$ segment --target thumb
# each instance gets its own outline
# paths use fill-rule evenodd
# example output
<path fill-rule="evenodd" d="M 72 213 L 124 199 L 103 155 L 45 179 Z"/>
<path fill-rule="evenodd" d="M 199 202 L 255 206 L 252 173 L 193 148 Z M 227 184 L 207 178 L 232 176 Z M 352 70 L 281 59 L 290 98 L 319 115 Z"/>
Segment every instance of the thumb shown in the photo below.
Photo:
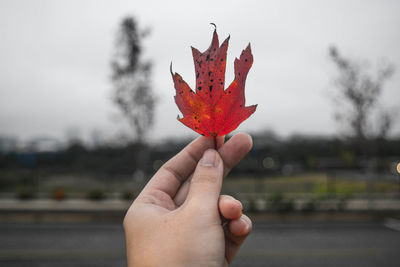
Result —
<path fill-rule="evenodd" d="M 201 203 L 201 207 L 202 206 L 207 208 L 213 205 L 217 206 L 220 193 L 222 185 L 223 173 L 223 162 L 219 154 L 216 150 L 212 149 L 207 149 L 204 153 L 198 164 L 191 180 L 187 200 L 188 202 L 192 202 Z"/>

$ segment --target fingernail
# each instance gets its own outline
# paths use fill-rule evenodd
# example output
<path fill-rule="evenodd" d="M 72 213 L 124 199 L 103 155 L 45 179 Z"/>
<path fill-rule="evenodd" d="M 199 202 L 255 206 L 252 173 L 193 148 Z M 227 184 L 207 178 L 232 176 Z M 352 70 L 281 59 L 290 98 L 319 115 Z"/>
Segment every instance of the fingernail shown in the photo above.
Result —
<path fill-rule="evenodd" d="M 207 149 L 209 150 L 206 150 L 202 157 L 201 164 L 203 166 L 211 167 L 215 167 L 216 165 L 216 151 L 212 149 Z"/>
<path fill-rule="evenodd" d="M 242 220 L 244 223 L 246 228 L 246 232 L 248 232 L 250 227 L 249 222 L 242 217 L 239 219 Z"/>

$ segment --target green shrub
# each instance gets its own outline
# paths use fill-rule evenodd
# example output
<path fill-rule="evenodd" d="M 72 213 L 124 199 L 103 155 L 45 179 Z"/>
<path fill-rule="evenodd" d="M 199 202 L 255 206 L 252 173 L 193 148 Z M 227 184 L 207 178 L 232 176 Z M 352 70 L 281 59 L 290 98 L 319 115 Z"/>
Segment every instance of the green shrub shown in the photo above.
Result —
<path fill-rule="evenodd" d="M 339 200 L 337 204 L 337 210 L 338 210 L 342 211 L 346 209 L 346 206 L 348 201 L 351 197 L 351 194 L 347 194 L 340 196 Z"/>
<path fill-rule="evenodd" d="M 246 206 L 245 205 L 245 210 L 248 212 L 258 212 L 257 208 L 256 207 L 256 202 L 254 198 L 250 198 L 249 200 L 248 198 L 248 202 Z"/>
<path fill-rule="evenodd" d="M 280 212 L 289 212 L 294 210 L 294 203 L 293 199 L 288 198 L 286 199 L 284 195 L 280 192 L 276 192 L 276 193 L 271 194 L 268 200 L 269 200 L 269 206 L 270 210 Z"/>
<path fill-rule="evenodd" d="M 302 205 L 301 210 L 301 211 L 306 212 L 312 212 L 316 210 L 317 203 L 315 202 L 318 202 L 314 199 L 310 199 L 308 200 Z"/>
<path fill-rule="evenodd" d="M 87 199 L 95 201 L 101 200 L 105 198 L 105 194 L 104 191 L 100 190 L 92 190 L 87 193 Z"/>
<path fill-rule="evenodd" d="M 136 197 L 136 194 L 134 192 L 130 191 L 125 191 L 121 192 L 121 196 L 120 194 L 121 199 L 129 201 L 133 201 Z"/>
<path fill-rule="evenodd" d="M 33 189 L 33 188 L 25 186 L 18 188 L 16 194 L 17 198 L 21 200 L 26 200 L 35 198 L 35 193 Z"/>

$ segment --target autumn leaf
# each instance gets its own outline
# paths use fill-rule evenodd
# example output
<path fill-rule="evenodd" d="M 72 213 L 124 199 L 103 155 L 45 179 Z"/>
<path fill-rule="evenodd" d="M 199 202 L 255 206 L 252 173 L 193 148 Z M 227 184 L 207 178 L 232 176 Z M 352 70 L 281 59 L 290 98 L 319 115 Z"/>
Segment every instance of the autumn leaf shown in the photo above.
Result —
<path fill-rule="evenodd" d="M 215 29 L 210 47 L 205 52 L 201 53 L 196 49 L 192 47 L 192 52 L 195 66 L 196 84 L 196 92 L 194 92 L 178 73 L 173 73 L 171 64 L 171 71 L 176 91 L 175 101 L 179 109 L 183 113 L 183 118 L 178 117 L 179 121 L 200 134 L 213 137 L 226 135 L 235 129 L 252 114 L 255 112 L 257 105 L 245 107 L 245 98 L 244 91 L 246 78 L 253 61 L 250 44 L 243 50 L 239 59 L 236 58 L 234 64 L 235 78 L 228 88 L 224 90 L 226 61 L 229 37 L 219 46 L 218 36 Z"/>

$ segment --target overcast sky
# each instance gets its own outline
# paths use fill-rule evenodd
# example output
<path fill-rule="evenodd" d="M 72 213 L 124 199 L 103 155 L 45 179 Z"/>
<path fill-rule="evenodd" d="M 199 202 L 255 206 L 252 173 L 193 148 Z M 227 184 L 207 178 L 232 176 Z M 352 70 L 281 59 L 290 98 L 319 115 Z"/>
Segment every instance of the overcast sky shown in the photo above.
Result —
<path fill-rule="evenodd" d="M 151 34 L 145 41 L 145 56 L 154 62 L 153 86 L 159 100 L 156 112 L 156 121 L 150 137 L 156 139 L 172 136 L 191 135 L 191 131 L 176 120 L 178 110 L 173 100 L 174 90 L 168 64 L 173 61 L 173 67 L 193 88 L 195 77 L 190 45 L 203 51 L 209 47 L 213 29 L 209 22 L 217 23 L 220 41 L 231 35 L 227 66 L 226 82 L 230 83 L 233 78 L 233 61 L 250 41 L 254 56 L 254 63 L 246 82 L 246 105 L 258 104 L 257 112 L 239 127 L 239 131 L 253 131 L 271 129 L 284 136 L 295 133 L 312 134 L 335 134 L 340 128 L 333 118 L 333 105 L 328 93 L 333 90 L 332 80 L 336 72 L 328 56 L 328 47 L 334 43 L 344 55 L 360 60 L 369 59 L 373 68 L 380 59 L 386 58 L 397 66 L 397 71 L 388 83 L 381 101 L 382 106 L 399 108 L 400 98 L 400 1 L 320 1 L 203 1 L 98 1 L 18 1 L 0 1 L 0 135 L 15 135 L 22 139 L 40 136 L 64 137 L 67 129 L 79 129 L 81 134 L 87 138 L 95 129 L 108 137 L 122 130 L 124 125 L 111 101 L 110 62 L 116 30 L 122 18 L 128 15 L 134 15 L 142 26 L 151 28 Z M 400 133 L 400 123 L 398 119 L 395 132 Z"/>

